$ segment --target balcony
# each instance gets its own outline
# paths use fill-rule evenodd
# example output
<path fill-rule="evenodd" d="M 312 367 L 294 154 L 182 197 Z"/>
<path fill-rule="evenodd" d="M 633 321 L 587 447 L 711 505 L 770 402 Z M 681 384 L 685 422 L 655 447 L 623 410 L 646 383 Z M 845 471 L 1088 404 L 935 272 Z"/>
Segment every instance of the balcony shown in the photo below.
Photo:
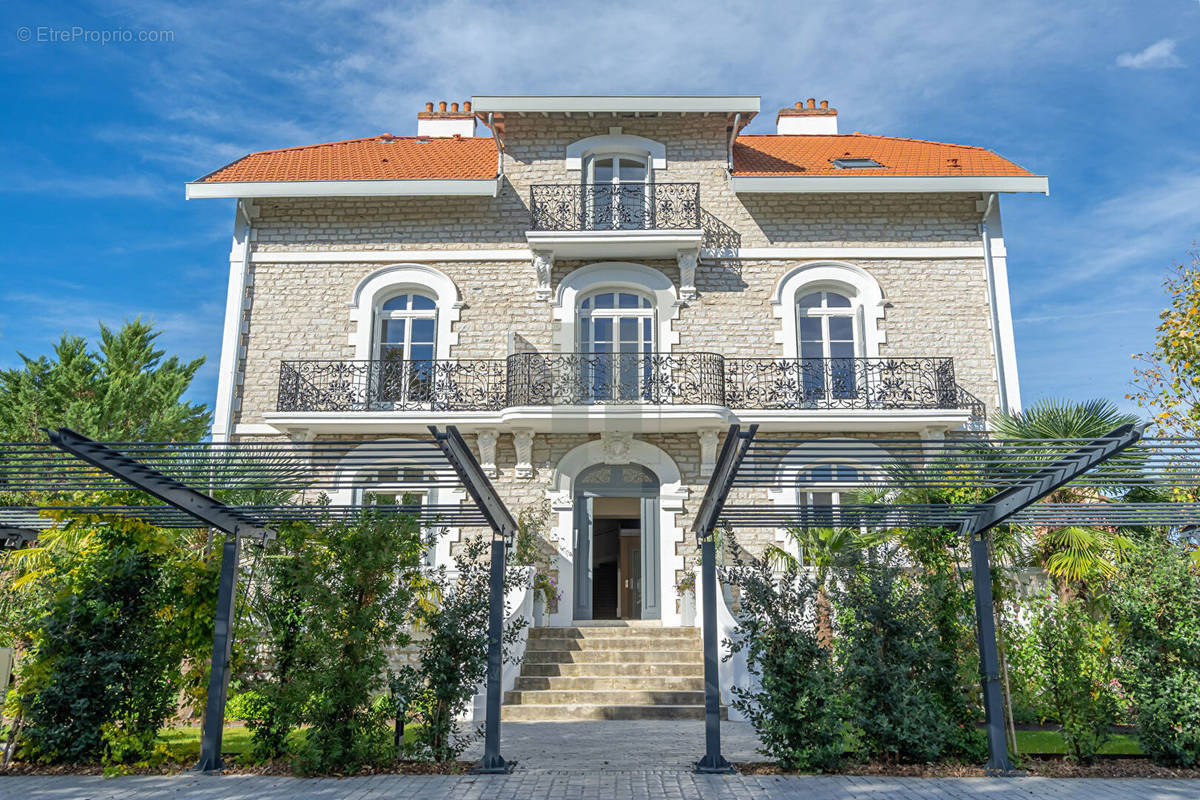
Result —
<path fill-rule="evenodd" d="M 556 257 L 573 258 L 630 256 L 673 258 L 680 249 L 698 248 L 703 237 L 698 183 L 610 184 L 576 184 L 533 185 L 530 189 L 530 225 L 526 237 L 532 249 L 551 251 Z"/>
<path fill-rule="evenodd" d="M 573 418 L 594 419 L 598 412 L 612 418 L 668 418 L 681 430 L 706 414 L 721 423 L 735 418 L 781 425 L 803 419 L 827 421 L 831 430 L 861 425 L 864 430 L 891 420 L 919 429 L 921 424 L 940 425 L 980 424 L 984 417 L 984 405 L 956 383 L 952 358 L 870 358 L 814 359 L 728 358 L 710 352 L 667 354 L 520 353 L 501 359 L 342 361 L 283 361 L 281 367 L 275 420 L 351 415 L 343 430 L 353 429 L 353 417 L 364 412 L 382 412 L 380 425 L 411 418 L 415 425 L 431 417 L 495 423 L 522 419 L 563 422 Z"/>

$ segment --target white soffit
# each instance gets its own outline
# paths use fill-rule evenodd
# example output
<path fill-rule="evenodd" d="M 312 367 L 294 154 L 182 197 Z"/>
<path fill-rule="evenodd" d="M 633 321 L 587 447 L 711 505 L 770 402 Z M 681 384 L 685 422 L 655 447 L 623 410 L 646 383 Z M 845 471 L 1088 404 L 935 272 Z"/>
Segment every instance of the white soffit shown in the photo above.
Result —
<path fill-rule="evenodd" d="M 349 180 L 303 181 L 225 182 L 193 182 L 185 184 L 186 199 L 217 198 L 323 197 L 397 196 L 498 196 L 499 178 L 486 179 L 430 180 Z"/>
<path fill-rule="evenodd" d="M 472 104 L 474 112 L 525 113 L 739 113 L 755 114 L 760 110 L 760 96 L 494 96 L 472 96 Z"/>
<path fill-rule="evenodd" d="M 876 193 L 969 192 L 1034 193 L 1049 195 L 1048 178 L 1044 176 L 816 176 L 809 177 L 791 176 L 735 176 L 731 178 L 732 189 L 739 193 Z"/>

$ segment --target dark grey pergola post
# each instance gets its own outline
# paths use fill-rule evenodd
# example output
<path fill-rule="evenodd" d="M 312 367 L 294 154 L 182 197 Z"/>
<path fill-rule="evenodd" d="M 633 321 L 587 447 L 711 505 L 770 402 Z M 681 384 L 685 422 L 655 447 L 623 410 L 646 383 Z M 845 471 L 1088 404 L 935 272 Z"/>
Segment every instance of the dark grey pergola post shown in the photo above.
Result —
<path fill-rule="evenodd" d="M 989 755 L 986 770 L 989 774 L 1004 775 L 1018 774 L 1009 759 L 1003 719 L 1003 702 L 988 547 L 987 532 L 1013 515 L 1137 442 L 1145 426 L 1125 425 L 1063 457 L 987 500 L 959 525 L 959 532 L 969 540 L 970 548 L 981 681 L 983 690 Z"/>
<path fill-rule="evenodd" d="M 507 547 L 511 545 L 517 533 L 517 524 L 497 494 L 455 426 L 446 426 L 444 433 L 430 425 L 434 438 L 469 493 L 492 527 L 493 533 L 490 556 L 489 619 L 486 686 L 484 754 L 478 766 L 471 771 L 476 774 L 510 774 L 517 762 L 505 760 L 500 753 L 500 742 L 503 656 L 502 645 L 504 618 L 504 577 Z"/>
<path fill-rule="evenodd" d="M 701 545 L 702 574 L 701 601 L 702 610 L 705 701 L 705 754 L 695 765 L 695 772 L 710 774 L 730 774 L 736 771 L 722 755 L 720 741 L 720 688 L 718 642 L 716 619 L 716 595 L 717 589 L 716 550 L 713 535 L 719 518 L 738 468 L 755 435 L 758 425 L 752 425 L 744 434 L 738 425 L 730 425 L 692 529 Z"/>
<path fill-rule="evenodd" d="M 229 679 L 240 541 L 241 537 L 252 537 L 263 541 L 275 535 L 258 526 L 255 521 L 229 508 L 223 504 L 109 447 L 66 428 L 48 432 L 52 443 L 65 451 L 131 485 L 189 514 L 202 523 L 227 534 L 222 551 L 207 702 L 201 742 L 201 753 L 195 771 L 214 772 L 222 769 L 221 744 Z"/>

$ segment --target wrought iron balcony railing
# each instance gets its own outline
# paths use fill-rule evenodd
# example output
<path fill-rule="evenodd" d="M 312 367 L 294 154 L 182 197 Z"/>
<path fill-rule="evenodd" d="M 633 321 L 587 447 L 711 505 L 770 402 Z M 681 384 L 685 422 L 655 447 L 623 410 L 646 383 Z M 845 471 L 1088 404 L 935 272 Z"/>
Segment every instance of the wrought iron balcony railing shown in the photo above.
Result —
<path fill-rule="evenodd" d="M 695 230 L 701 228 L 699 183 L 659 183 L 581 184 L 533 185 L 530 189 L 530 229 L 536 231 L 678 230 Z"/>
<path fill-rule="evenodd" d="M 509 407 L 632 404 L 667 405 L 710 405 L 755 410 L 824 409 L 969 409 L 973 419 L 983 419 L 983 404 L 957 384 L 951 358 L 872 358 L 810 359 L 726 358 L 714 353 L 693 352 L 673 354 L 601 353 L 516 353 L 505 359 L 338 361 L 285 361 L 281 364 L 277 410 L 290 412 L 365 411 L 393 410 L 432 411 L 498 410 Z"/>
<path fill-rule="evenodd" d="M 721 356 L 713 353 L 651 354 L 625 353 L 566 353 L 560 354 L 518 353 L 509 357 L 509 406 L 625 404 L 684 405 L 724 405 L 724 382 Z"/>
<path fill-rule="evenodd" d="M 281 362 L 277 410 L 296 412 L 406 410 L 499 410 L 506 406 L 506 362 L 502 359 L 444 360 L 414 360 L 385 359 L 370 361 L 332 361 L 310 360 L 286 361 Z"/>
<path fill-rule="evenodd" d="M 732 408 L 773 409 L 903 409 L 951 409 L 960 407 L 952 358 L 844 358 L 822 359 L 753 359 L 725 359 L 726 404 Z"/>

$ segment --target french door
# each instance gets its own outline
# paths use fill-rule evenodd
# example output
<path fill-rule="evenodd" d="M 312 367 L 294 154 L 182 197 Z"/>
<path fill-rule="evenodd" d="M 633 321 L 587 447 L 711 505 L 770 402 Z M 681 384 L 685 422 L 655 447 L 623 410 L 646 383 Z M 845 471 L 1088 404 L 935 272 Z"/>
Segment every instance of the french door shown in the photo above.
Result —
<path fill-rule="evenodd" d="M 634 293 L 613 291 L 600 293 L 584 299 L 580 305 L 579 318 L 579 350 L 582 397 L 583 402 L 653 402 L 654 312 L 650 300 Z"/>
<path fill-rule="evenodd" d="M 399 295 L 388 300 L 382 305 L 378 314 L 375 379 L 375 400 L 379 402 L 429 402 L 433 394 L 436 323 L 436 304 L 432 298 L 416 293 Z"/>
<path fill-rule="evenodd" d="M 589 157 L 583 174 L 584 213 L 588 228 L 598 230 L 646 229 L 652 226 L 649 188 L 651 172 L 647 158 L 635 155 L 606 155 Z"/>
<path fill-rule="evenodd" d="M 834 291 L 817 291 L 802 297 L 797 303 L 800 366 L 802 374 L 802 388 L 805 402 L 816 403 L 821 401 L 852 400 L 857 394 L 856 357 L 858 353 L 857 319 L 850 299 Z"/>

